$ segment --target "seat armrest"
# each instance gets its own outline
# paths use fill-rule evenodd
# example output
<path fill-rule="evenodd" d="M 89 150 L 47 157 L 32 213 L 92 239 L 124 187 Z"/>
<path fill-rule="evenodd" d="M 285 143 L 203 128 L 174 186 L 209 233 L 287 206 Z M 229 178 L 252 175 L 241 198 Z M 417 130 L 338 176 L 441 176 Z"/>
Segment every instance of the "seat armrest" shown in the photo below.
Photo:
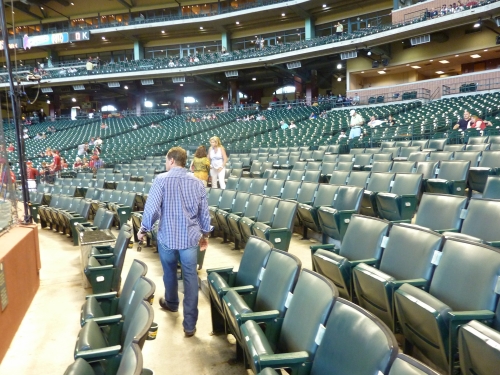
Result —
<path fill-rule="evenodd" d="M 255 321 L 259 323 L 268 321 L 273 320 L 279 317 L 279 313 L 280 314 L 278 310 L 271 310 L 267 311 L 255 312 L 241 314 L 239 318 L 242 323 L 251 320 Z"/>
<path fill-rule="evenodd" d="M 458 232 L 458 230 L 454 228 L 453 229 L 449 229 L 437 230 L 433 230 L 436 232 L 440 234 L 442 234 L 444 232 Z"/>
<path fill-rule="evenodd" d="M 218 268 L 214 268 L 208 269 L 206 271 L 207 275 L 211 273 L 216 272 L 220 274 L 227 274 L 233 272 L 233 268 L 231 267 L 222 267 Z"/>
<path fill-rule="evenodd" d="M 113 346 L 85 351 L 81 351 L 75 354 L 75 359 L 81 358 L 89 362 L 94 361 L 106 359 L 110 359 L 118 355 L 121 349 L 121 345 L 115 345 Z"/>
<path fill-rule="evenodd" d="M 375 266 L 379 260 L 374 258 L 371 258 L 367 259 L 359 260 L 349 261 L 351 268 L 353 268 L 359 264 L 362 263 L 364 263 L 371 266 Z"/>
<path fill-rule="evenodd" d="M 337 245 L 331 244 L 323 244 L 319 245 L 311 245 L 310 248 L 313 255 L 317 250 L 321 249 L 333 252 L 338 254 L 338 253 L 340 249 L 335 246 Z"/>
<path fill-rule="evenodd" d="M 255 287 L 251 285 L 249 285 L 245 286 L 231 287 L 222 288 L 221 292 L 224 296 L 229 290 L 233 290 L 239 294 L 246 294 L 255 291 Z"/>
<path fill-rule="evenodd" d="M 279 368 L 280 367 L 287 367 L 288 364 L 292 364 L 295 365 L 304 363 L 309 360 L 309 354 L 305 351 L 301 351 L 299 352 L 285 353 L 273 354 L 269 354 L 263 355 L 259 357 L 259 361 L 262 368 L 269 367 Z"/>
<path fill-rule="evenodd" d="M 464 324 L 472 320 L 476 320 L 480 321 L 491 320 L 495 317 L 495 313 L 489 310 L 478 310 L 474 311 L 449 311 L 448 314 L 451 322 L 461 322 L 458 324 Z"/>
<path fill-rule="evenodd" d="M 118 315 L 114 315 L 103 317 L 87 319 L 87 321 L 93 320 L 94 321 L 100 326 L 107 326 L 120 323 L 124 317 L 120 314 L 116 314 Z"/>
<path fill-rule="evenodd" d="M 112 253 L 106 253 L 104 254 L 96 254 L 92 255 L 94 258 L 99 259 L 108 259 L 114 256 L 114 254 Z"/>
<path fill-rule="evenodd" d="M 108 293 L 92 294 L 88 295 L 84 298 L 87 298 L 85 299 L 94 298 L 99 301 L 99 300 L 103 300 L 115 298 L 117 297 L 117 292 L 106 292 Z"/>
<path fill-rule="evenodd" d="M 487 241 L 486 243 L 491 246 L 494 247 L 498 248 L 499 246 L 500 248 L 500 241 Z"/>
<path fill-rule="evenodd" d="M 111 269 L 109 270 L 113 269 L 113 265 L 111 264 L 107 265 L 95 266 L 90 267 L 90 266 L 86 269 L 90 272 L 102 271 L 104 270 Z"/>
<path fill-rule="evenodd" d="M 425 288 L 430 282 L 431 281 L 420 278 L 416 278 L 418 279 L 397 280 L 390 281 L 391 284 L 394 291 L 404 284 L 406 283 L 418 288 Z"/>

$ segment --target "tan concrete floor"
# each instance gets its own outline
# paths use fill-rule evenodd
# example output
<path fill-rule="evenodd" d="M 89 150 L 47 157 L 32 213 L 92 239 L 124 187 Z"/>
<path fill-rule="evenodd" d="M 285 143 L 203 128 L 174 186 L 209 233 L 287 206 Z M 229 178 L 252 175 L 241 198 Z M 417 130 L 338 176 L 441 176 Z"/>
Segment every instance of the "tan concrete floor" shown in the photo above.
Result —
<path fill-rule="evenodd" d="M 80 272 L 80 247 L 74 247 L 68 238 L 52 231 L 39 229 L 42 268 L 40 274 L 40 287 L 5 357 L 0 365 L 0 375 L 63 374 L 67 366 L 73 362 L 74 344 L 80 328 L 79 323 L 80 308 L 86 295 L 92 291 L 82 288 Z M 196 374 L 211 375 L 244 375 L 252 371 L 246 371 L 242 363 L 235 362 L 235 345 L 232 336 L 212 336 L 210 311 L 208 298 L 200 291 L 199 308 L 199 318 L 196 335 L 191 338 L 184 338 L 182 323 L 182 306 L 179 313 L 169 313 L 162 310 L 158 304 L 159 297 L 163 296 L 162 268 L 157 254 L 153 253 L 153 248 L 143 248 L 141 252 L 137 252 L 137 244 L 127 252 L 123 273 L 124 278 L 134 257 L 143 261 L 150 267 L 147 276 L 157 284 L 154 304 L 155 318 L 159 328 L 156 341 L 146 341 L 143 349 L 144 367 L 152 369 L 156 375 Z M 232 250 L 233 244 L 221 244 L 221 238 L 214 238 L 210 240 L 203 268 L 199 273 L 201 280 L 207 279 L 205 269 L 222 266 L 238 266 L 242 252 Z M 301 240 L 302 236 L 294 234 L 290 248 L 290 252 L 298 256 L 305 268 L 311 268 L 311 262 L 309 246 L 315 240 Z"/>

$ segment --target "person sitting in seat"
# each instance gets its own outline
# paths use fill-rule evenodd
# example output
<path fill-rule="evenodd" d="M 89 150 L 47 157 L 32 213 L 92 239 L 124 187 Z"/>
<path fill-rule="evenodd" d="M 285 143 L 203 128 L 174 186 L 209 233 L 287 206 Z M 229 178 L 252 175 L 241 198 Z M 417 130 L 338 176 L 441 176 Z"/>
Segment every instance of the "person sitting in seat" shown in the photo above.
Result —
<path fill-rule="evenodd" d="M 469 123 L 468 127 L 471 128 L 475 128 L 475 129 L 483 131 L 487 126 L 492 126 L 492 123 L 489 121 L 483 120 L 481 119 L 477 116 L 476 115 L 472 115 L 471 117 L 471 121 Z"/>
<path fill-rule="evenodd" d="M 317 118 L 316 114 L 315 114 L 313 111 L 309 117 L 310 120 L 312 120 Z"/>
<path fill-rule="evenodd" d="M 282 129 L 284 130 L 289 128 L 289 125 L 282 120 L 283 121 L 280 121 L 281 130 Z"/>

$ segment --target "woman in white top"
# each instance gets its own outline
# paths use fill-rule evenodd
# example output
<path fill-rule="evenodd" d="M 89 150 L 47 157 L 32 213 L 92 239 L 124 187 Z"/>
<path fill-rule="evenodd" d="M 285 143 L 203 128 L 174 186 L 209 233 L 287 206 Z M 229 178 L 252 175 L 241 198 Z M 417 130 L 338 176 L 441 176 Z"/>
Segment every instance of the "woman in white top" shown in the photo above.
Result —
<path fill-rule="evenodd" d="M 225 166 L 227 162 L 227 156 L 224 148 L 221 143 L 220 139 L 215 136 L 210 139 L 210 143 L 211 147 L 209 148 L 208 157 L 210 161 L 210 172 L 212 187 L 217 187 L 217 180 L 221 189 L 225 189 Z"/>

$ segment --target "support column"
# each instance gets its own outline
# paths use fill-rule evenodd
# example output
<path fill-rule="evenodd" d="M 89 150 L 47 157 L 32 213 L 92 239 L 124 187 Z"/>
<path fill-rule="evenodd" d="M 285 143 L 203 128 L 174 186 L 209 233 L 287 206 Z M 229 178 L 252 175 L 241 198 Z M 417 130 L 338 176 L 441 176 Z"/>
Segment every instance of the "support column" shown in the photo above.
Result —
<path fill-rule="evenodd" d="M 221 36 L 221 42 L 223 49 L 224 47 L 227 52 L 231 51 L 231 47 L 230 34 L 228 31 L 224 31 Z"/>
<path fill-rule="evenodd" d="M 227 112 L 229 109 L 229 98 L 228 93 L 224 93 L 223 96 L 223 106 L 224 112 Z"/>
<path fill-rule="evenodd" d="M 239 92 L 238 86 L 238 82 L 236 81 L 229 81 L 230 85 L 230 92 L 229 96 L 233 104 L 235 104 L 237 107 L 240 103 Z"/>
<path fill-rule="evenodd" d="M 176 103 L 175 106 L 177 113 L 179 116 L 182 112 L 182 108 L 184 107 L 184 87 L 179 84 L 180 85 L 175 86 L 175 99 L 174 103 Z"/>
<path fill-rule="evenodd" d="M 135 41 L 134 44 L 134 60 L 140 60 L 144 59 L 144 49 L 142 43 L 138 42 L 140 41 Z"/>
<path fill-rule="evenodd" d="M 136 96 L 135 99 L 135 103 L 136 115 L 139 116 L 141 115 L 142 102 L 142 98 L 138 96 Z"/>
<path fill-rule="evenodd" d="M 310 17 L 309 17 L 305 19 L 305 39 L 308 40 L 315 38 L 315 25 L 314 20 Z"/>
<path fill-rule="evenodd" d="M 294 99 L 301 99 L 302 97 L 303 90 L 303 86 L 301 78 L 297 77 L 294 77 L 295 95 Z"/>
<path fill-rule="evenodd" d="M 312 99 L 317 98 L 318 94 L 317 79 L 317 71 L 312 69 L 310 77 L 311 81 L 306 84 L 306 101 L 308 105 L 312 105 L 314 100 Z"/>

